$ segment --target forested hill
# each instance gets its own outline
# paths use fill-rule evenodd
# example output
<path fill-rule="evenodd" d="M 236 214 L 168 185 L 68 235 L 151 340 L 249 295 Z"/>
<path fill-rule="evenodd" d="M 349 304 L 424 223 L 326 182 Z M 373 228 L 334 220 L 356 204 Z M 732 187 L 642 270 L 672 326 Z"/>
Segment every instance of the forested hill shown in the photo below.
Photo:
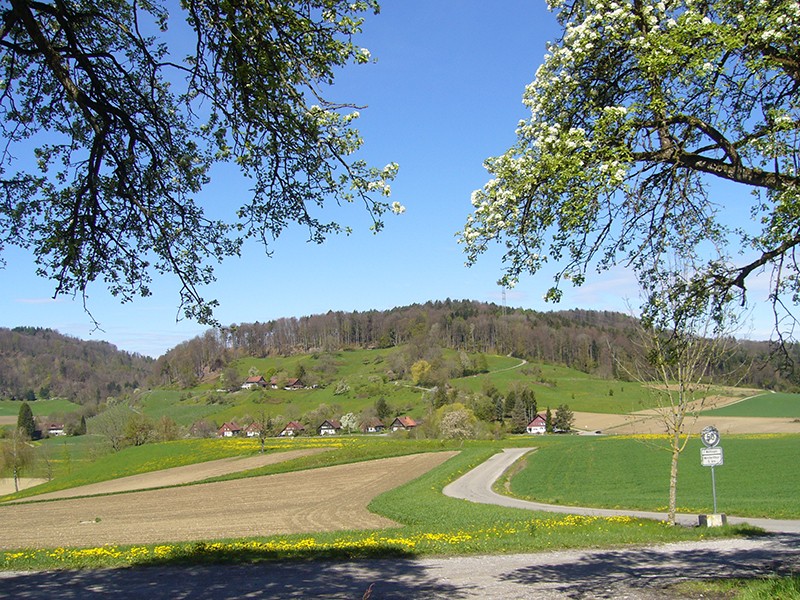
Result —
<path fill-rule="evenodd" d="M 422 356 L 429 348 L 443 348 L 504 355 L 511 355 L 533 361 L 561 364 L 603 377 L 625 379 L 624 366 L 631 366 L 639 351 L 636 346 L 637 321 L 621 313 L 580 310 L 540 312 L 471 301 L 454 301 L 449 299 L 380 311 L 352 312 L 335 312 L 299 318 L 283 318 L 262 323 L 245 323 L 207 332 L 174 348 L 156 361 L 157 383 L 191 386 L 210 374 L 218 373 L 234 360 L 244 356 L 262 357 L 300 353 L 331 352 L 347 349 L 407 347 L 409 356 Z M 751 361 L 755 364 L 742 384 L 771 389 L 795 389 L 788 378 L 768 362 L 770 348 L 767 342 L 742 342 L 728 364 L 717 364 L 717 375 L 730 372 L 732 366 Z"/>
<path fill-rule="evenodd" d="M 129 392 L 138 387 L 146 384 L 152 373 L 153 359 L 120 351 L 114 345 L 100 341 L 85 341 L 58 333 L 54 330 L 30 327 L 19 327 L 14 329 L 0 328 L 0 398 L 27 399 L 54 397 L 63 397 L 82 404 L 91 404 L 104 401 L 107 397 Z"/>

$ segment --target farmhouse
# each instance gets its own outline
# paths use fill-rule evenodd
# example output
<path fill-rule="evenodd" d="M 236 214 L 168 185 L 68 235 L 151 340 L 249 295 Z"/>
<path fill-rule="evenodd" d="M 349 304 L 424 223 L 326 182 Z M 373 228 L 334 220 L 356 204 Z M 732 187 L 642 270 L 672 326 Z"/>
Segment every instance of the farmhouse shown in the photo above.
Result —
<path fill-rule="evenodd" d="M 334 419 L 330 419 L 325 421 L 317 428 L 319 436 L 328 435 L 334 435 L 340 432 L 342 427 L 340 422 Z"/>
<path fill-rule="evenodd" d="M 233 437 L 237 436 L 241 434 L 242 429 L 239 425 L 234 422 L 226 422 L 218 429 L 217 434 L 218 437 Z"/>
<path fill-rule="evenodd" d="M 284 381 L 283 388 L 285 390 L 289 390 L 304 389 L 305 385 L 299 378 L 289 378 Z M 278 389 L 280 384 L 280 379 L 276 376 L 270 377 L 269 386 L 273 389 Z"/>
<path fill-rule="evenodd" d="M 363 433 L 379 433 L 383 431 L 385 427 L 384 423 L 378 418 L 372 418 L 368 419 L 361 423 L 360 428 Z"/>
<path fill-rule="evenodd" d="M 252 376 L 247 378 L 247 379 L 241 386 L 242 389 L 251 389 L 257 387 L 267 387 L 267 382 L 263 376 Z"/>
<path fill-rule="evenodd" d="M 527 424 L 526 429 L 526 433 L 536 435 L 541 435 L 546 433 L 546 419 L 542 415 L 538 414 Z"/>
<path fill-rule="evenodd" d="M 394 419 L 390 426 L 391 431 L 396 431 L 401 430 L 410 431 L 418 425 L 415 420 L 408 416 L 399 416 Z"/>
<path fill-rule="evenodd" d="M 244 429 L 246 437 L 259 437 L 261 433 L 262 429 L 261 424 L 257 423 L 258 422 L 253 422 Z"/>
<path fill-rule="evenodd" d="M 62 423 L 47 423 L 42 428 L 45 435 L 50 436 L 61 436 L 65 435 L 64 424 Z"/>
<path fill-rule="evenodd" d="M 301 435 L 305 431 L 305 427 L 300 423 L 295 421 L 290 421 L 279 434 L 279 437 L 293 437 L 297 435 Z"/>

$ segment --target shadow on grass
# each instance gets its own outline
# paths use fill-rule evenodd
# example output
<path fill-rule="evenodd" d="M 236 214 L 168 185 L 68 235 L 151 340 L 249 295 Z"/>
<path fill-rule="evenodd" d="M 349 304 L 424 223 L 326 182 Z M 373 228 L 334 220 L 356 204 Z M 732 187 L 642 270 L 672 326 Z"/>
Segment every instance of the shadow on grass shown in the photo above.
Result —
<path fill-rule="evenodd" d="M 588 552 L 578 561 L 551 562 L 523 567 L 507 573 L 500 578 L 514 583 L 534 586 L 546 583 L 550 589 L 569 598 L 612 598 L 624 590 L 639 589 L 643 591 L 668 588 L 681 581 L 694 580 L 716 580 L 734 578 L 755 578 L 776 575 L 789 575 L 800 571 L 800 534 L 768 534 L 771 539 L 769 545 L 758 548 L 739 548 L 732 539 L 730 546 L 714 545 L 706 549 L 687 549 L 677 545 L 664 548 L 630 548 Z M 761 532 L 753 529 L 752 536 L 762 536 Z"/>

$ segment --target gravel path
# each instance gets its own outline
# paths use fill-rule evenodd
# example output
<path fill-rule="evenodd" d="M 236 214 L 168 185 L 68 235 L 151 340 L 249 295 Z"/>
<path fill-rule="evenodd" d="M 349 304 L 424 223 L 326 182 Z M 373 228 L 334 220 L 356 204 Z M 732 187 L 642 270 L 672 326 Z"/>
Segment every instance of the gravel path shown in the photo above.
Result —
<path fill-rule="evenodd" d="M 622 599 L 633 600 L 661 600 L 683 598 L 671 589 L 675 582 L 709 578 L 750 577 L 775 573 L 797 572 L 800 567 L 800 535 L 786 534 L 763 538 L 723 540 L 604 550 L 562 551 L 537 554 L 335 562 L 325 561 L 186 567 L 164 567 L 32 573 L 0 573 L 0 598 L 17 600 L 42 599 L 77 600 L 112 597 L 116 600 L 229 599 L 361 599 L 372 585 L 371 600 L 498 600 L 521 599 L 554 600 Z"/>

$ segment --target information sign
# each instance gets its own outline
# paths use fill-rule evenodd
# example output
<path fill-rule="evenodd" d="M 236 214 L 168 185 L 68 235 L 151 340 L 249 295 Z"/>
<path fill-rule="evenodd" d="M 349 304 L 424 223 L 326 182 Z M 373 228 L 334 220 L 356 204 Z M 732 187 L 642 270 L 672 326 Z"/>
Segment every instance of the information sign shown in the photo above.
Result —
<path fill-rule="evenodd" d="M 701 448 L 701 465 L 705 467 L 714 467 L 723 465 L 723 449 L 720 447 L 715 447 L 711 448 Z"/>

